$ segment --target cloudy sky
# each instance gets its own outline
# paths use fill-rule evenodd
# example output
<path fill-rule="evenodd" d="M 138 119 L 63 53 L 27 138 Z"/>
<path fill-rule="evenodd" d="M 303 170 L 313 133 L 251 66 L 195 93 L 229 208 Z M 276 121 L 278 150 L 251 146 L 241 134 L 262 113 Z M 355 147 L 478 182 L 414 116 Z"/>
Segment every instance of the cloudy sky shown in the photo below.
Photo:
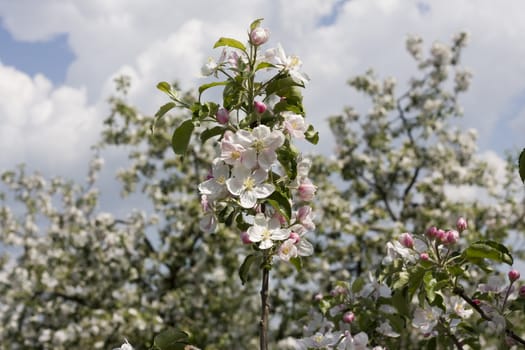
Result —
<path fill-rule="evenodd" d="M 502 155 L 505 149 L 517 150 L 525 145 L 525 10 L 524 1 L 458 0 L 255 0 L 250 1 L 224 0 L 218 1 L 146 0 L 0 0 L 0 171 L 22 162 L 49 175 L 84 176 L 90 145 L 96 142 L 102 121 L 107 114 L 106 98 L 113 90 L 113 77 L 125 73 L 132 77 L 133 87 L 129 101 L 150 116 L 167 99 L 154 88 L 157 82 L 178 80 L 185 89 L 201 84 L 200 67 L 209 56 L 216 55 L 211 48 L 219 36 L 245 38 L 247 25 L 255 18 L 265 17 L 264 26 L 269 28 L 272 35 L 269 47 L 281 42 L 288 53 L 300 56 L 311 81 L 305 92 L 305 104 L 310 121 L 321 131 L 321 150 L 328 153 L 331 147 L 325 117 L 339 112 L 356 97 L 346 85 L 348 78 L 372 67 L 383 76 L 396 76 L 400 82 L 407 81 L 415 66 L 403 47 L 406 34 L 417 34 L 423 37 L 427 48 L 436 40 L 448 43 L 455 33 L 465 30 L 472 35 L 462 63 L 475 73 L 471 89 L 461 100 L 465 114 L 459 125 L 479 129 L 479 151 Z"/>

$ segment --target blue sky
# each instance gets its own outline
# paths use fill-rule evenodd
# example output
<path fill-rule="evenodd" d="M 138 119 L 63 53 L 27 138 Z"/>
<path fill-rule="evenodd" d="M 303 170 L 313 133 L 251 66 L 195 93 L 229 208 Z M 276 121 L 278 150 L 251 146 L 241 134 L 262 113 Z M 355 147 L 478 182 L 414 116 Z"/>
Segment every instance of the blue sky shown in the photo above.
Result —
<path fill-rule="evenodd" d="M 49 40 L 38 42 L 30 42 L 18 41 L 13 38 L 10 32 L 9 33 L 0 22 L 0 62 L 5 65 L 13 66 L 17 69 L 31 76 L 37 73 L 42 73 L 52 81 L 55 86 L 64 83 L 68 67 L 73 61 L 75 57 L 68 44 L 67 39 L 67 34 L 59 34 Z"/>
<path fill-rule="evenodd" d="M 393 74 L 403 85 L 414 71 L 414 65 L 403 47 L 406 34 L 421 34 L 427 50 L 435 40 L 448 43 L 455 33 L 465 30 L 471 34 L 471 41 L 466 49 L 463 62 L 474 74 L 471 90 L 460 100 L 466 116 L 457 122 L 460 127 L 478 129 L 480 152 L 492 152 L 502 158 L 505 150 L 517 150 L 524 146 L 525 116 L 525 23 L 522 19 L 525 5 L 521 0 L 507 0 L 505 6 L 495 5 L 493 1 L 444 0 L 440 1 L 408 0 L 255 0 L 248 2 L 225 0 L 218 6 L 211 2 L 174 2 L 170 0 L 132 1 L 75 0 L 51 1 L 24 0 L 14 1 L 0 0 L 0 73 L 5 83 L 0 85 L 0 149 L 9 149 L 0 160 L 0 169 L 10 168 L 19 163 L 27 163 L 42 172 L 83 178 L 85 165 L 91 154 L 89 146 L 96 142 L 102 121 L 107 113 L 106 99 L 113 91 L 113 77 L 122 74 L 131 75 L 133 84 L 129 101 L 150 116 L 165 99 L 154 87 L 159 80 L 179 80 L 183 88 L 191 88 L 201 83 L 200 66 L 213 52 L 211 46 L 219 35 L 243 37 L 248 23 L 254 18 L 263 17 L 272 34 L 270 45 L 281 42 L 288 53 L 299 55 L 312 80 L 305 94 L 305 103 L 309 116 L 321 133 L 320 152 L 333 153 L 325 117 L 338 113 L 347 105 L 356 105 L 366 111 L 346 83 L 349 78 L 372 67 L 383 77 Z"/>

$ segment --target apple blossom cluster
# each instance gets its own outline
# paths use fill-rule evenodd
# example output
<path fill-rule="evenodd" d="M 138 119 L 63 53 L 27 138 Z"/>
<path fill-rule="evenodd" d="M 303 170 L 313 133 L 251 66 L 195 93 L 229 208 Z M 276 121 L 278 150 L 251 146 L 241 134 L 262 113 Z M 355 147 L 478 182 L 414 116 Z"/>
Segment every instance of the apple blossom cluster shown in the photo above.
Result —
<path fill-rule="evenodd" d="M 225 98 L 222 106 L 217 105 L 210 121 L 219 124 L 214 130 L 218 130 L 217 155 L 212 164 L 212 168 L 206 179 L 198 187 L 204 214 L 200 222 L 200 228 L 205 232 L 214 232 L 219 222 L 236 225 L 240 230 L 243 244 L 254 244 L 259 251 L 271 249 L 284 261 L 313 254 L 313 246 L 305 237 L 306 233 L 315 229 L 310 203 L 314 198 L 317 189 L 308 176 L 311 164 L 310 160 L 303 158 L 293 145 L 294 139 L 306 139 L 313 142 L 312 126 L 306 125 L 299 90 L 310 78 L 300 70 L 302 63 L 298 57 L 286 55 L 281 45 L 268 50 L 263 54 L 258 53 L 258 48 L 269 40 L 269 31 L 259 26 L 260 20 L 252 24 L 248 42 L 249 50 L 236 40 L 221 38 L 215 46 L 225 46 L 218 60 L 210 59 L 202 68 L 203 75 L 226 76 Z M 261 82 L 255 80 L 254 72 L 264 68 L 267 74 L 273 69 L 277 73 Z M 241 103 L 233 104 L 228 96 L 230 84 L 241 90 L 235 97 Z"/>
<path fill-rule="evenodd" d="M 388 265 L 392 263 L 396 258 L 401 258 L 407 262 L 414 263 L 418 260 L 429 261 L 433 261 L 442 264 L 449 255 L 460 238 L 460 234 L 468 228 L 467 222 L 463 217 L 459 217 L 456 223 L 456 229 L 449 229 L 445 230 L 433 226 L 427 229 L 425 235 L 414 236 L 413 234 L 406 232 L 399 235 L 398 240 L 386 243 L 387 254 L 383 259 L 383 264 Z"/>

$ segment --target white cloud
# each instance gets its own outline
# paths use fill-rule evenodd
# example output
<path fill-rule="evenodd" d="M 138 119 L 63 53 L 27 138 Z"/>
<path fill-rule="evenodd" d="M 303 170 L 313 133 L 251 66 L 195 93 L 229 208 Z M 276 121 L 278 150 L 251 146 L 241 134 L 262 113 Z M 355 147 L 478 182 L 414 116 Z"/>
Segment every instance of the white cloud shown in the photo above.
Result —
<path fill-rule="evenodd" d="M 82 89 L 76 89 L 65 86 L 55 88 L 47 78 L 39 74 L 31 77 L 11 67 L 0 65 L 0 125 L 0 147 L 2 154 L 0 161 L 0 169 L 10 168 L 15 164 L 26 163 L 32 168 L 47 170 L 60 168 L 67 173 L 77 172 L 79 166 L 85 166 L 89 148 L 97 139 L 100 122 L 95 108 L 86 104 L 86 92 Z"/>
<path fill-rule="evenodd" d="M 121 73 L 132 75 L 135 84 L 128 100 L 150 115 L 165 99 L 154 87 L 159 80 L 179 80 L 184 88 L 194 87 L 201 81 L 198 76 L 201 64 L 210 55 L 219 55 L 210 48 L 219 36 L 243 37 L 246 33 L 246 27 L 252 19 L 263 17 L 272 34 L 270 46 L 281 41 L 287 52 L 299 55 L 304 63 L 304 70 L 313 78 L 305 92 L 305 104 L 309 119 L 321 132 L 321 148 L 326 154 L 331 151 L 331 139 L 325 120 L 327 116 L 342 112 L 343 105 L 354 105 L 358 100 L 346 85 L 348 78 L 372 67 L 383 76 L 395 75 L 401 84 L 416 70 L 404 48 L 405 34 L 418 33 L 426 40 L 427 47 L 435 40 L 448 42 L 454 33 L 466 29 L 472 34 L 471 44 L 466 49 L 463 63 L 473 69 L 474 77 L 471 91 L 461 99 L 466 114 L 460 125 L 479 128 L 482 151 L 490 148 L 497 137 L 494 131 L 508 102 L 525 88 L 525 66 L 522 59 L 525 55 L 525 22 L 520 19 L 525 9 L 525 2 L 514 0 L 500 6 L 489 0 L 473 2 L 464 0 L 427 2 L 428 11 L 422 11 L 418 1 L 384 0 L 350 0 L 340 7 L 334 24 L 319 27 L 320 20 L 330 15 L 333 7 L 339 1 L 307 0 L 246 1 L 226 0 L 219 2 L 152 0 L 36 1 L 0 1 L 0 16 L 5 26 L 16 38 L 30 41 L 45 40 L 57 33 L 67 33 L 69 43 L 77 58 L 69 68 L 66 87 L 58 88 L 45 85 L 46 78 L 16 78 L 31 87 L 30 92 L 11 83 L 5 95 L 28 94 L 29 104 L 5 99 L 2 108 L 9 111 L 10 124 L 2 129 L 4 134 L 21 135 L 25 133 L 20 121 L 25 118 L 54 131 L 53 136 L 64 133 L 73 143 L 81 119 L 91 131 L 87 134 L 94 135 L 102 116 L 92 117 L 113 90 L 112 77 Z M 24 161 L 35 158 L 35 154 L 53 154 L 57 147 L 31 138 L 32 143 L 24 146 L 14 158 Z M 66 106 L 78 105 L 69 117 L 58 111 L 63 95 L 75 96 L 65 102 Z M 517 132 L 506 137 L 512 137 L 511 145 L 523 142 Z M 35 150 L 30 147 L 38 144 L 42 148 Z"/>

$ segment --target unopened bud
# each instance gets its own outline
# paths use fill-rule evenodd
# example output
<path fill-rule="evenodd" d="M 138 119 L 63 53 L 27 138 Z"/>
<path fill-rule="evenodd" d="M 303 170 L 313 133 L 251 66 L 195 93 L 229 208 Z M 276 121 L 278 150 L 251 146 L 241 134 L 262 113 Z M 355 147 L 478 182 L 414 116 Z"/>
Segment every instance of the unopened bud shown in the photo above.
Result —
<path fill-rule="evenodd" d="M 459 237 L 459 232 L 455 230 L 450 230 L 445 233 L 445 239 L 443 242 L 443 243 L 450 244 L 454 244 L 458 241 Z"/>
<path fill-rule="evenodd" d="M 222 124 L 226 124 L 229 120 L 229 113 L 227 109 L 220 107 L 222 108 L 219 108 L 216 114 L 216 119 L 218 123 Z"/>
<path fill-rule="evenodd" d="M 521 298 L 525 298 L 525 285 L 524 285 L 520 287 L 519 290 L 519 295 Z"/>
<path fill-rule="evenodd" d="M 456 227 L 459 232 L 461 232 L 467 229 L 468 225 L 466 219 L 465 219 L 462 217 L 458 218 L 458 219 L 456 223 Z"/>
<path fill-rule="evenodd" d="M 428 253 L 427 253 L 424 252 L 420 254 L 420 259 L 424 261 L 428 261 L 429 260 L 429 256 Z"/>
<path fill-rule="evenodd" d="M 513 282 L 519 279 L 520 278 L 520 274 L 518 270 L 513 269 L 508 272 L 508 276 L 510 281 Z"/>
<path fill-rule="evenodd" d="M 431 226 L 433 227 L 428 228 L 426 232 L 426 235 L 430 238 L 436 238 L 438 230 L 435 226 Z"/>
<path fill-rule="evenodd" d="M 270 34 L 269 30 L 265 28 L 257 27 L 251 31 L 249 37 L 250 35 L 250 41 L 253 45 L 258 46 L 263 44 L 267 42 L 269 38 Z"/>
<path fill-rule="evenodd" d="M 245 231 L 240 234 L 241 240 L 243 243 L 244 244 L 251 244 L 252 242 L 249 237 L 249 234 Z"/>
<path fill-rule="evenodd" d="M 259 114 L 261 114 L 265 112 L 267 108 L 266 104 L 262 102 L 258 101 L 255 101 L 254 104 L 255 111 Z"/>
<path fill-rule="evenodd" d="M 404 232 L 406 233 L 401 234 L 399 238 L 399 242 L 404 246 L 408 248 L 413 248 L 414 242 L 412 235 L 410 233 Z"/>
<path fill-rule="evenodd" d="M 355 320 L 355 316 L 354 313 L 349 311 L 350 312 L 346 312 L 343 316 L 343 322 L 348 323 L 348 324 L 353 322 Z"/>
<path fill-rule="evenodd" d="M 298 189 L 299 196 L 302 201 L 311 201 L 314 197 L 317 187 L 314 185 L 312 183 L 309 179 L 304 179 L 299 186 Z"/>

